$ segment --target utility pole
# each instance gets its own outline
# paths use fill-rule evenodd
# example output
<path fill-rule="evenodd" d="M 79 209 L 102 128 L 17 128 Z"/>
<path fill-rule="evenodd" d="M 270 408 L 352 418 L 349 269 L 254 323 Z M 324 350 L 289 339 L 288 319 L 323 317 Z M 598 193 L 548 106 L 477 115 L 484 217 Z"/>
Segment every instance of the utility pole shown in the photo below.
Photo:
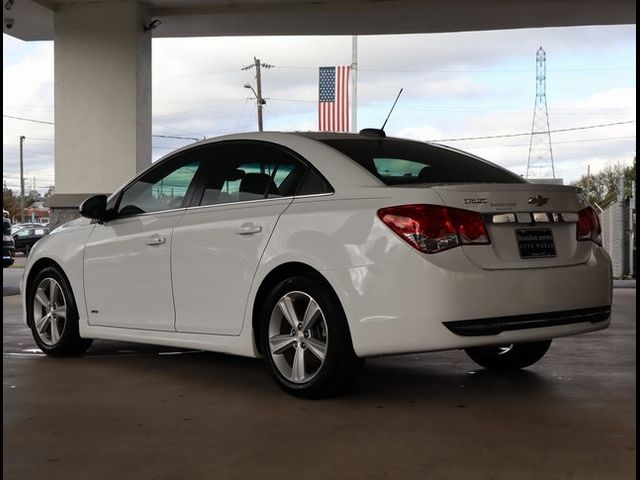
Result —
<path fill-rule="evenodd" d="M 25 136 L 20 136 L 20 195 L 20 213 L 21 223 L 24 223 L 24 179 L 23 156 L 23 147 Z"/>
<path fill-rule="evenodd" d="M 261 63 L 258 58 L 254 57 L 254 63 L 244 67 L 240 70 L 248 70 L 252 68 L 256 68 L 256 81 L 257 93 L 250 84 L 246 83 L 243 87 L 251 89 L 256 97 L 257 108 L 258 124 L 258 129 L 261 133 L 263 130 L 263 107 L 266 103 L 262 96 L 261 75 L 261 68 L 272 68 L 273 66 L 269 64 Z"/>
<path fill-rule="evenodd" d="M 628 223 L 629 227 L 628 231 L 629 235 L 629 266 L 628 264 L 629 271 L 629 275 L 635 279 L 636 273 L 635 268 L 635 260 L 634 256 L 635 250 L 635 226 L 634 221 L 635 215 L 636 183 L 635 181 L 631 181 L 631 192 L 629 202 L 629 210 Z"/>
<path fill-rule="evenodd" d="M 262 132 L 263 130 L 263 106 L 266 102 L 262 99 L 261 74 L 261 65 L 259 59 L 254 57 L 256 73 L 257 95 L 257 103 L 258 123 L 259 131 Z"/>

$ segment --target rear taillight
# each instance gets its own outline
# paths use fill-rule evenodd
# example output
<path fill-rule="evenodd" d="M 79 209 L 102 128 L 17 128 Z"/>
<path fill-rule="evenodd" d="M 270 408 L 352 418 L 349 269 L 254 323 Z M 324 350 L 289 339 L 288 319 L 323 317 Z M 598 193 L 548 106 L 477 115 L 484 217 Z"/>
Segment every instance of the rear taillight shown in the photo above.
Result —
<path fill-rule="evenodd" d="M 490 243 L 483 217 L 480 213 L 442 206 L 418 204 L 383 208 L 378 211 L 379 218 L 402 238 L 414 247 L 424 253 L 435 253 L 461 245 L 472 244 L 486 244 Z"/>
<path fill-rule="evenodd" d="M 581 241 L 590 240 L 602 246 L 601 230 L 601 226 L 597 212 L 592 207 L 588 207 L 578 212 L 577 235 L 577 240 Z"/>

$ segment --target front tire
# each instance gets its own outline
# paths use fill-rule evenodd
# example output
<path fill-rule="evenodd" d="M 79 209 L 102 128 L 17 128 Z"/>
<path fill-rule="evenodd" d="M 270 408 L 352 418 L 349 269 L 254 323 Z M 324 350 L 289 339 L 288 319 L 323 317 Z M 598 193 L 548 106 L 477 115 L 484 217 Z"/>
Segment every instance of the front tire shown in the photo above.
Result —
<path fill-rule="evenodd" d="M 30 285 L 27 295 L 27 320 L 36 344 L 46 354 L 59 356 L 80 354 L 86 351 L 92 343 L 92 339 L 84 339 L 80 337 L 79 332 L 77 307 L 68 280 L 56 267 L 46 267 L 37 274 Z"/>
<path fill-rule="evenodd" d="M 540 341 L 525 343 L 500 346 L 484 347 L 476 347 L 465 349 L 466 354 L 475 362 L 486 369 L 506 371 L 525 368 L 532 365 L 544 357 L 551 344 L 551 340 Z"/>
<path fill-rule="evenodd" d="M 319 280 L 298 276 L 284 280 L 277 285 L 267 297 L 262 310 L 259 335 L 262 353 L 276 383 L 287 393 L 304 398 L 318 398 L 336 395 L 346 389 L 355 379 L 362 361 L 354 353 L 346 319 L 338 299 L 333 291 Z"/>

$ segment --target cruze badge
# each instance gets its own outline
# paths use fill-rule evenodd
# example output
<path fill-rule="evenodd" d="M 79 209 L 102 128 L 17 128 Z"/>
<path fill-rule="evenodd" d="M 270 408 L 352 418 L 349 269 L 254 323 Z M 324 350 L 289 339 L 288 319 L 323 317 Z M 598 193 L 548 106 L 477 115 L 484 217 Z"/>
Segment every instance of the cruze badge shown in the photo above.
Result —
<path fill-rule="evenodd" d="M 533 205 L 540 207 L 544 205 L 548 202 L 549 198 L 548 197 L 544 197 L 541 195 L 535 195 L 537 196 L 533 196 L 528 199 L 528 204 Z"/>
<path fill-rule="evenodd" d="M 464 199 L 464 203 L 465 205 L 476 204 L 485 204 L 487 203 L 487 199 L 485 198 L 466 198 Z"/>

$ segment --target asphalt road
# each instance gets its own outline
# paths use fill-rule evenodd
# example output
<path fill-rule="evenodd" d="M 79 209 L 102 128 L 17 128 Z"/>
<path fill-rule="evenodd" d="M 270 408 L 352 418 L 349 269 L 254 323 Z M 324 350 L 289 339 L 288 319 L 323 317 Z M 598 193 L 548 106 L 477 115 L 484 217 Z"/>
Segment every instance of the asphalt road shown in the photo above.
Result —
<path fill-rule="evenodd" d="M 16 295 L 20 293 L 20 289 L 19 286 L 22 275 L 23 270 L 19 268 L 4 268 L 3 271 L 3 297 L 5 296 Z"/>
<path fill-rule="evenodd" d="M 492 373 L 477 368 L 461 351 L 369 359 L 351 395 L 332 400 L 304 401 L 287 396 L 274 385 L 260 361 L 215 354 L 111 342 L 96 342 L 84 357 L 61 359 L 42 356 L 20 320 L 20 296 L 3 297 L 3 366 L 3 472 L 6 479 L 244 479 L 317 478 L 346 479 L 565 479 L 594 480 L 635 478 L 635 381 L 636 289 L 615 289 L 612 326 L 604 331 L 556 340 L 543 360 L 527 370 L 508 375 Z"/>
<path fill-rule="evenodd" d="M 3 268 L 3 296 L 16 295 L 20 293 L 20 288 L 19 286 L 23 271 L 21 267 L 25 265 L 26 258 L 20 254 L 14 258 L 14 267 L 10 268 Z"/>

